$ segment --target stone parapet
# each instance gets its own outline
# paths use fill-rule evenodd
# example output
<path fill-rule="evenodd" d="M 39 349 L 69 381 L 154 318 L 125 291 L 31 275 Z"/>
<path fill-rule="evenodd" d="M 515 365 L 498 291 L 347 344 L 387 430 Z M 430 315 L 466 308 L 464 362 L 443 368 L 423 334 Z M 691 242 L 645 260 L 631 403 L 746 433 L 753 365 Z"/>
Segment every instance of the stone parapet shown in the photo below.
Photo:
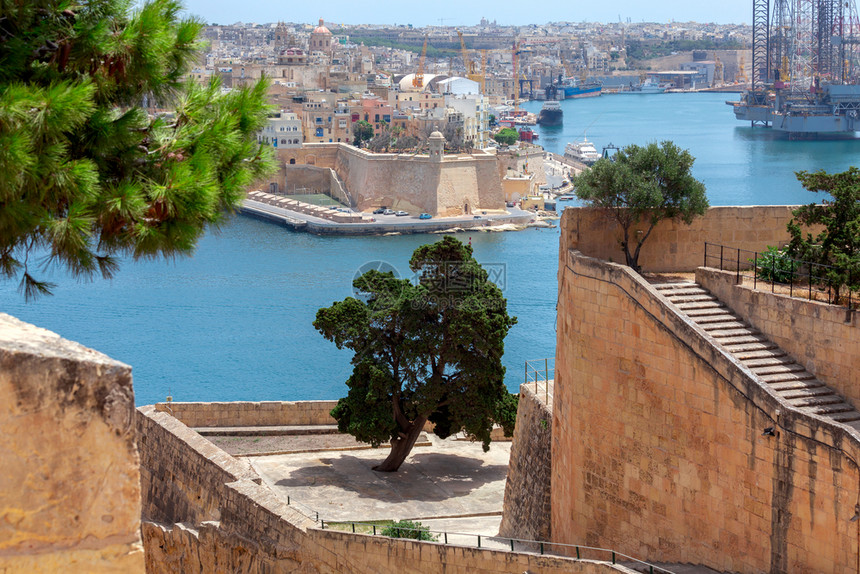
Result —
<path fill-rule="evenodd" d="M 144 557 L 140 534 L 141 500 L 135 432 L 131 368 L 100 353 L 0 313 L 0 572 L 144 572 Z"/>
<path fill-rule="evenodd" d="M 189 427 L 220 427 L 318 425 L 338 424 L 329 412 L 337 405 L 337 400 L 320 400 L 318 401 L 274 401 L 252 402 L 181 402 L 159 403 L 154 406 L 155 410 L 168 413 Z"/>
<path fill-rule="evenodd" d="M 796 206 L 746 206 L 742 207 L 711 207 L 703 217 L 696 217 L 689 226 L 677 220 L 664 220 L 657 225 L 643 245 L 639 260 L 643 270 L 649 272 L 691 272 L 704 263 L 704 242 L 752 251 L 764 251 L 768 245 L 779 246 L 790 240 L 786 227 Z M 585 255 L 609 261 L 624 262 L 625 258 L 620 246 L 621 229 L 608 210 L 585 208 L 566 208 L 562 214 L 561 256 L 573 248 Z M 631 231 L 632 235 L 645 227 L 641 225 Z"/>

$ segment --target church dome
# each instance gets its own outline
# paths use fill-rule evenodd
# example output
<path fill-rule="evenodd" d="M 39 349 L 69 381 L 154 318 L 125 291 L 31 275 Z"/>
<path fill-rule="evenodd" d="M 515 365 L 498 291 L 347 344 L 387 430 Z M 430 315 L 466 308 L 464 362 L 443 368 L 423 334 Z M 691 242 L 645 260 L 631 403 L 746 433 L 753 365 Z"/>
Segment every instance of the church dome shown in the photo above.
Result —
<path fill-rule="evenodd" d="M 313 35 L 314 34 L 333 35 L 330 31 L 324 24 L 324 19 L 320 17 L 318 27 L 313 31 Z"/>

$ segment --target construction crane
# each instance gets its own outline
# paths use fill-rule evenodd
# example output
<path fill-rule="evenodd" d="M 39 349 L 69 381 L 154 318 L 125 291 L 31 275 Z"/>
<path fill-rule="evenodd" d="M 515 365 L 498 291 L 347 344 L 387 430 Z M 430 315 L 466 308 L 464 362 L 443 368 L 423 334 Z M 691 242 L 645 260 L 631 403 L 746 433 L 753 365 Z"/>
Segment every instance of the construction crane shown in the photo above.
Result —
<path fill-rule="evenodd" d="M 417 72 L 413 75 L 413 87 L 423 89 L 424 85 L 424 69 L 427 49 L 429 32 L 425 36 Z"/>
<path fill-rule="evenodd" d="M 485 90 L 485 74 L 479 73 L 477 67 L 477 63 L 470 58 L 466 47 L 463 33 L 458 30 L 457 33 L 458 34 L 461 47 L 461 53 L 467 78 L 478 83 L 480 91 L 483 94 Z"/>

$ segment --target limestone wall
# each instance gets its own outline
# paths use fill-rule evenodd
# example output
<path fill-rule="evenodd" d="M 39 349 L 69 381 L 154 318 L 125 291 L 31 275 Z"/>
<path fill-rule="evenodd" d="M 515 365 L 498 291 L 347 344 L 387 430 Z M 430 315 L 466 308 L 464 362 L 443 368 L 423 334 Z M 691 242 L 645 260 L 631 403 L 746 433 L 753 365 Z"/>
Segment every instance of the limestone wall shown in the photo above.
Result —
<path fill-rule="evenodd" d="M 534 386 L 523 384 L 520 388 L 518 409 L 505 488 L 503 514 L 499 532 L 499 536 L 528 540 L 547 541 L 551 540 L 550 518 L 551 514 L 551 484 L 552 412 L 545 402 L 533 393 Z"/>
<path fill-rule="evenodd" d="M 699 268 L 696 272 L 696 280 L 728 306 L 742 316 L 812 373 L 847 399 L 856 407 L 860 407 L 860 317 L 845 308 L 769 292 L 765 285 L 759 284 L 759 289 L 753 289 L 751 280 L 742 278 L 745 284 L 735 284 L 735 274 L 710 268 Z"/>
<path fill-rule="evenodd" d="M 338 404 L 336 400 L 312 401 L 216 402 L 182 402 L 160 403 L 154 406 L 157 411 L 170 413 L 181 422 L 190 427 L 271 426 L 302 425 L 317 425 L 336 424 L 336 420 L 328 413 Z"/>
<path fill-rule="evenodd" d="M 652 232 L 643 246 L 639 261 L 644 271 L 653 272 L 692 271 L 703 264 L 704 242 L 720 244 L 751 251 L 762 251 L 769 245 L 784 245 L 789 239 L 786 227 L 795 206 L 751 206 L 747 207 L 711 207 L 703 217 L 696 218 L 689 226 L 674 220 L 661 222 Z M 584 208 L 566 208 L 563 213 L 562 236 L 561 241 L 563 253 L 568 249 L 575 249 L 586 255 L 610 261 L 625 262 L 624 255 L 620 247 L 621 230 L 607 211 Z"/>
<path fill-rule="evenodd" d="M 282 502 L 245 463 L 223 452 L 167 413 L 147 405 L 138 409 L 143 492 L 143 539 L 146 551 L 146 565 L 148 574 L 223 572 L 264 574 L 284 572 L 319 573 L 377 573 L 381 572 L 458 574 L 521 573 L 525 571 L 559 574 L 566 572 L 597 574 L 617 572 L 633 574 L 632 570 L 602 562 L 582 561 L 523 552 L 516 553 L 369 536 L 316 528 L 319 524 L 293 506 Z"/>
<path fill-rule="evenodd" d="M 554 540 L 612 547 L 647 560 L 703 564 L 724 572 L 848 572 L 857 569 L 859 522 L 852 522 L 858 497 L 860 436 L 854 429 L 794 410 L 727 355 L 712 345 L 699 327 L 678 315 L 653 288 L 626 267 L 566 252 L 560 271 L 552 451 L 552 531 Z M 762 435 L 767 427 L 775 428 L 776 437 Z"/>
<path fill-rule="evenodd" d="M 137 452 L 135 446 L 133 393 L 130 367 L 54 334 L 0 313 L 0 572 L 144 572 L 144 558 L 140 535 L 140 494 Z"/>
<path fill-rule="evenodd" d="M 345 194 L 354 208 L 360 211 L 368 211 L 381 206 L 416 214 L 425 212 L 435 216 L 460 215 L 467 211 L 473 213 L 485 210 L 504 210 L 504 202 L 498 158 L 494 155 L 478 153 L 471 155 L 445 156 L 442 162 L 431 161 L 427 155 L 371 153 L 343 143 L 306 144 L 300 149 L 278 149 L 278 159 L 282 164 L 280 173 L 270 179 L 282 189 L 291 190 L 295 187 L 306 187 L 321 190 L 328 190 L 343 183 Z M 314 170 L 308 170 L 306 166 L 333 169 L 340 181 L 323 180 L 321 175 Z M 542 155 L 535 152 L 524 155 L 520 162 L 542 162 Z M 255 187 L 269 191 L 268 181 L 255 182 Z"/>

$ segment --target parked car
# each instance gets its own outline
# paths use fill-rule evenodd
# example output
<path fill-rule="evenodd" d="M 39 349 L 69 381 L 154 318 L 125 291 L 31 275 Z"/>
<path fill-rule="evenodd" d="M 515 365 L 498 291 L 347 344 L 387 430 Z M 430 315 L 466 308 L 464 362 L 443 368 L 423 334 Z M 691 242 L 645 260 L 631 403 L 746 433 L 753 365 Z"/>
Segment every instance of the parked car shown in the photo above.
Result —
<path fill-rule="evenodd" d="M 432 216 L 428 213 L 422 213 L 419 215 L 419 219 L 426 220 L 428 220 L 432 218 Z"/>
<path fill-rule="evenodd" d="M 392 210 L 390 209 L 387 209 L 383 210 L 382 214 L 387 215 L 393 215 L 396 213 Z"/>
<path fill-rule="evenodd" d="M 374 215 L 383 214 L 386 210 L 387 209 L 381 207 L 376 209 L 372 212 Z"/>
<path fill-rule="evenodd" d="M 409 214 L 408 212 L 401 210 L 399 210 L 395 212 L 396 217 L 397 216 L 408 216 Z"/>
<path fill-rule="evenodd" d="M 477 220 L 482 219 L 482 216 L 480 215 L 474 215 L 473 218 Z"/>

